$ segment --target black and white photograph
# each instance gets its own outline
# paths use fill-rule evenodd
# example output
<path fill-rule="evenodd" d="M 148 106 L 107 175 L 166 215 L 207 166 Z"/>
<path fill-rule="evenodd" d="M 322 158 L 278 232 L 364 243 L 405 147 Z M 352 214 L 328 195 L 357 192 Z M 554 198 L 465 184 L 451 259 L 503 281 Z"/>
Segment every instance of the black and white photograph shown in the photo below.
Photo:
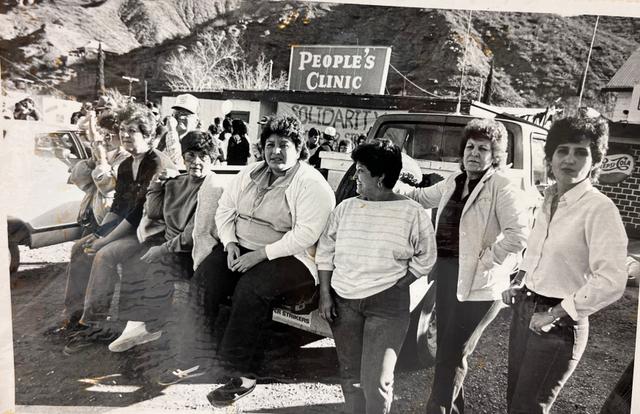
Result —
<path fill-rule="evenodd" d="M 619 1 L 524 2 L 458 1 L 447 4 L 431 1 L 145 0 L 0 0 L 0 220 L 8 224 L 0 228 L 0 384 L 0 413 L 84 413 L 461 414 L 620 414 L 640 412 L 640 395 L 633 395 L 640 278 L 640 3 Z"/>

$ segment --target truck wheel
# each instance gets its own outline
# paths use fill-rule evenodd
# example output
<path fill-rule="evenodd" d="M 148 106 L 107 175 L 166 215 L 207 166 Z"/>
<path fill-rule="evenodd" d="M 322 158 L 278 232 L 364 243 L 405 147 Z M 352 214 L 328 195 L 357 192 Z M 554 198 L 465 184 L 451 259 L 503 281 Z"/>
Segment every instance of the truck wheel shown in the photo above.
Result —
<path fill-rule="evenodd" d="M 411 318 L 409 327 L 402 350 L 401 350 L 398 363 L 401 367 L 415 369 L 432 367 L 435 361 L 437 346 L 437 336 L 435 308 L 435 283 L 430 288 L 421 302 L 411 314 Z"/>
<path fill-rule="evenodd" d="M 20 252 L 18 246 L 18 244 L 14 243 L 9 243 L 10 264 L 9 271 L 10 269 L 10 274 L 15 273 L 18 269 L 20 262 Z"/>

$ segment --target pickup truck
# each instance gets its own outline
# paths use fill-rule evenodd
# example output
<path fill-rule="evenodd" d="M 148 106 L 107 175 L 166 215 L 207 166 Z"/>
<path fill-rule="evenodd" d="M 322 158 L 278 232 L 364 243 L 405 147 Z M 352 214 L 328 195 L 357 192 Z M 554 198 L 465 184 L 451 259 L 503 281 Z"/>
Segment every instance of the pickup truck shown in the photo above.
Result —
<path fill-rule="evenodd" d="M 547 173 L 544 161 L 544 146 L 547 134 L 546 129 L 513 116 L 484 111 L 480 114 L 471 115 L 440 113 L 398 113 L 382 115 L 374 123 L 366 139 L 388 138 L 401 147 L 404 152 L 416 161 L 425 177 L 439 176 L 443 178 L 459 170 L 460 156 L 459 152 L 462 130 L 471 119 L 482 117 L 492 117 L 503 122 L 508 132 L 509 146 L 507 163 L 510 167 L 506 172 L 510 179 L 524 191 L 525 196 L 532 198 L 532 205 L 541 198 L 540 190 L 547 184 Z M 425 367 L 432 365 L 435 359 L 436 347 L 435 310 L 435 288 L 426 276 L 411 284 L 411 323 L 400 358 L 400 364 Z M 325 336 L 332 336 L 327 323 L 319 317 L 317 310 L 303 314 L 291 309 L 274 309 L 273 319 L 282 323 Z M 353 163 L 349 155 L 335 152 L 322 152 L 320 165 L 328 170 L 327 179 L 335 192 L 345 173 Z"/>

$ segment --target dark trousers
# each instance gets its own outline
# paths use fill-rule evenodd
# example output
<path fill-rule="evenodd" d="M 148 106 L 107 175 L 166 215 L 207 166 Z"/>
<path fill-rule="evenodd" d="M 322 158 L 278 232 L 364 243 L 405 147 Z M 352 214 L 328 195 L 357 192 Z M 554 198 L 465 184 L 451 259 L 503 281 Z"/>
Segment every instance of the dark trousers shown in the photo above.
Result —
<path fill-rule="evenodd" d="M 528 329 L 532 315 L 536 312 L 547 312 L 549 308 L 559 303 L 560 299 L 542 297 L 524 288 L 515 299 L 514 312 L 510 330 L 507 398 L 508 413 L 521 414 L 549 413 L 552 406 L 560 391 L 575 369 L 586 347 L 589 328 L 588 317 L 576 322 L 567 316 L 563 318 L 548 332 L 539 335 Z"/>
<path fill-rule="evenodd" d="M 427 405 L 427 413 L 464 414 L 464 395 L 463 384 L 468 368 L 467 360 L 475 348 L 483 332 L 489 324 L 496 316 L 501 308 L 501 301 L 471 301 L 459 302 L 456 295 L 458 278 L 458 258 L 452 257 L 444 257 L 437 260 L 434 271 L 436 282 L 436 305 L 437 347 L 435 371 L 431 392 Z"/>
<path fill-rule="evenodd" d="M 82 316 L 82 323 L 92 324 L 103 321 L 107 317 L 116 284 L 119 280 L 117 269 L 117 264 L 140 252 L 141 247 L 135 234 L 114 241 L 102 248 L 94 255 L 85 254 L 82 246 L 85 241 L 86 237 L 77 241 L 72 248 L 70 261 L 67 272 L 67 282 L 65 294 L 65 317 L 70 318 Z"/>
<path fill-rule="evenodd" d="M 193 263 L 190 253 L 167 253 L 155 262 L 147 263 L 139 260 L 153 244 L 145 244 L 145 248 L 140 252 L 123 263 L 123 274 L 120 295 L 119 319 L 126 320 L 142 321 L 146 323 L 153 329 L 161 329 L 163 324 L 172 316 L 173 303 L 175 288 L 175 284 L 181 281 L 190 279 L 193 273 Z"/>
<path fill-rule="evenodd" d="M 384 291 L 363 299 L 346 299 L 335 294 L 335 305 L 338 316 L 331 325 L 340 366 L 341 386 L 345 400 L 347 414 L 386 414 L 390 411 L 393 395 L 394 371 L 397 359 L 406 335 L 410 318 L 410 295 L 408 286 L 404 288 L 393 286 Z"/>
<path fill-rule="evenodd" d="M 198 267 L 194 276 L 195 282 L 204 288 L 205 311 L 210 319 L 209 326 L 213 326 L 220 304 L 224 303 L 231 296 L 231 310 L 228 323 L 221 340 L 218 352 L 219 359 L 241 371 L 250 369 L 253 359 L 258 355 L 264 328 L 271 319 L 272 308 L 285 296 L 300 294 L 312 294 L 315 288 L 315 281 L 306 266 L 292 256 L 263 261 L 244 273 L 233 272 L 227 268 L 227 255 L 222 245 L 218 245 Z M 249 251 L 241 248 L 241 255 Z"/>

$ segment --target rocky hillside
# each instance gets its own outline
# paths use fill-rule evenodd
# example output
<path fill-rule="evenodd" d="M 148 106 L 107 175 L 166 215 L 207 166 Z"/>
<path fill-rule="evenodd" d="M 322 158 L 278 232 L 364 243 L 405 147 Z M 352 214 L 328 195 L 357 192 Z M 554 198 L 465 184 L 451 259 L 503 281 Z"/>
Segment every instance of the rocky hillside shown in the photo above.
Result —
<path fill-rule="evenodd" d="M 80 97 L 91 93 L 95 80 L 95 61 L 90 56 L 71 58 L 68 53 L 94 40 L 100 40 L 108 52 L 106 65 L 107 85 L 125 90 L 127 84 L 120 77 L 126 75 L 146 79 L 151 91 L 165 90 L 162 67 L 169 55 L 189 48 L 196 40 L 198 31 L 213 28 L 237 36 L 251 64 L 263 52 L 268 59 L 273 59 L 275 72 L 288 71 L 290 44 L 341 44 L 388 45 L 393 47 L 391 65 L 421 87 L 440 96 L 457 95 L 463 64 L 466 74 L 463 91 L 465 97 L 476 98 L 493 62 L 494 69 L 494 103 L 513 106 L 543 106 L 558 98 L 565 102 L 574 102 L 584 69 L 595 18 L 591 16 L 565 17 L 537 14 L 473 12 L 470 36 L 466 36 L 469 12 L 444 10 L 263 1 L 257 0 L 132 0 L 85 1 L 79 0 L 42 0 L 31 7 L 5 9 L 0 18 L 0 54 L 18 65 L 11 66 L 3 62 L 3 77 L 27 77 L 19 70 L 25 70 L 52 83 L 66 94 Z M 599 108 L 606 106 L 606 98 L 598 93 L 624 61 L 640 44 L 640 19 L 604 17 L 600 19 L 585 92 L 587 103 Z M 424 95 L 391 69 L 386 87 L 391 94 Z M 142 85 L 135 85 L 135 93 L 142 94 Z M 468 44 L 466 63 L 463 57 Z"/>

